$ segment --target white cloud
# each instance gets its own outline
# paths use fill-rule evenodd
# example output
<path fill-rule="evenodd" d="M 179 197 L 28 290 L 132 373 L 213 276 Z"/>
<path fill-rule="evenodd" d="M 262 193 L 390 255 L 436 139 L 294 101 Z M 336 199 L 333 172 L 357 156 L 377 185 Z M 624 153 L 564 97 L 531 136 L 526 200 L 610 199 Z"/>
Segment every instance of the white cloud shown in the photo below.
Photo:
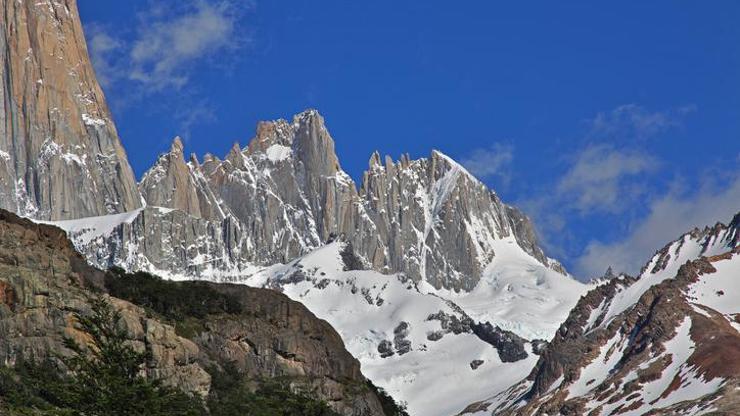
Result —
<path fill-rule="evenodd" d="M 129 75 L 131 79 L 141 82 L 155 88 L 182 87 L 188 80 L 188 67 L 197 61 L 236 49 L 238 45 L 238 38 L 234 35 L 237 15 L 233 6 L 227 2 L 221 2 L 214 5 L 198 0 L 185 13 L 178 16 L 165 18 L 156 13 L 156 17 L 145 19 L 138 31 L 136 40 L 131 48 L 130 55 L 133 67 Z"/>
<path fill-rule="evenodd" d="M 581 276 L 600 276 L 610 264 L 616 270 L 636 274 L 655 252 L 684 233 L 689 231 L 694 227 L 703 227 L 721 221 L 728 222 L 740 209 L 740 174 L 723 186 L 707 183 L 694 192 L 686 193 L 679 186 L 675 186 L 664 195 L 650 202 L 648 215 L 632 226 L 626 238 L 612 243 L 604 243 L 592 240 L 586 247 L 583 256 L 578 259 L 576 266 L 576 273 Z"/>
<path fill-rule="evenodd" d="M 207 2 L 203 0 L 188 0 L 167 9 L 160 5 L 155 5 L 139 16 L 139 24 L 133 31 L 133 40 L 124 43 L 123 37 L 117 37 L 97 26 L 93 25 L 88 28 L 92 60 L 103 85 L 125 80 L 133 81 L 141 87 L 139 92 L 143 95 L 169 88 L 180 88 L 187 84 L 192 70 L 198 64 L 209 59 L 222 63 L 248 40 L 243 29 L 238 29 L 238 22 L 246 8 L 251 7 L 251 2 L 230 0 Z"/>
<path fill-rule="evenodd" d="M 656 170 L 659 163 L 651 157 L 641 152 L 630 150 L 619 150 L 610 145 L 599 144 L 589 146 L 579 153 L 573 160 L 573 164 L 566 173 L 559 181 L 556 188 L 556 195 L 565 208 L 575 209 L 584 214 L 595 212 L 606 212 L 615 213 L 622 212 L 628 204 L 644 192 L 644 187 L 641 183 L 645 174 Z"/>
<path fill-rule="evenodd" d="M 93 64 L 96 71 L 97 79 L 103 87 L 109 87 L 120 75 L 120 71 L 113 61 L 115 55 L 123 46 L 121 42 L 110 35 L 101 27 L 96 25 L 90 25 L 86 28 L 89 35 L 90 42 L 90 53 Z"/>
<path fill-rule="evenodd" d="M 692 105 L 660 111 L 650 111 L 639 105 L 627 104 L 597 115 L 588 121 L 584 135 L 579 141 L 584 145 L 571 156 L 564 159 L 568 164 L 563 175 L 554 179 L 550 187 L 540 189 L 539 196 L 522 202 L 535 219 L 543 241 L 548 250 L 561 257 L 575 259 L 572 266 L 576 275 L 583 277 L 599 276 L 611 265 L 617 269 L 634 272 L 654 251 L 695 225 L 701 225 L 727 218 L 728 212 L 740 210 L 740 178 L 725 189 L 707 184 L 698 191 L 690 193 L 660 187 L 666 179 L 668 163 L 644 149 L 651 147 L 646 141 L 666 136 L 668 132 L 682 127 L 685 117 L 697 109 Z M 611 236 L 616 228 L 625 228 L 627 235 L 623 240 L 611 243 L 592 235 L 587 242 L 573 229 L 595 221 L 607 221 L 613 225 L 607 228 Z"/>
<path fill-rule="evenodd" d="M 696 106 L 692 105 L 661 111 L 649 111 L 643 107 L 635 104 L 625 104 L 617 107 L 609 112 L 601 112 L 593 119 L 589 121 L 590 128 L 589 137 L 593 140 L 618 140 L 622 141 L 635 139 L 642 140 L 654 137 L 672 128 L 680 127 L 685 116 L 697 110 Z"/>
<path fill-rule="evenodd" d="M 504 185 L 508 184 L 511 176 L 510 169 L 514 155 L 512 146 L 497 143 L 488 148 L 475 149 L 467 158 L 461 161 L 461 164 L 466 167 L 469 171 L 480 179 L 496 177 L 502 180 Z"/>

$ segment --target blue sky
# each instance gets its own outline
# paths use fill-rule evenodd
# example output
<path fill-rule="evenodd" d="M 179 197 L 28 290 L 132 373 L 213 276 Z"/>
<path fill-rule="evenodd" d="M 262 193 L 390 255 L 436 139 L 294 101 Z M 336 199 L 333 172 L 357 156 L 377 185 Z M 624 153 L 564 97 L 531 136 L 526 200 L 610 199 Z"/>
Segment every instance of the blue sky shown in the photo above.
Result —
<path fill-rule="evenodd" d="M 179 2 L 78 0 L 92 57 L 136 174 L 140 177 L 177 134 L 184 137 L 188 152 L 225 154 L 235 140 L 246 145 L 258 120 L 288 118 L 306 108 L 317 108 L 325 117 L 345 170 L 359 179 L 373 150 L 396 157 L 403 153 L 423 158 L 435 147 L 462 162 L 508 202 L 522 207 L 534 220 L 547 250 L 581 278 L 597 275 L 611 265 L 634 273 L 656 249 L 690 228 L 728 219 L 740 209 L 740 30 L 740 1 L 697 1 L 557 2 L 426 1 L 422 2 L 325 0 L 321 1 L 186 0 Z"/>

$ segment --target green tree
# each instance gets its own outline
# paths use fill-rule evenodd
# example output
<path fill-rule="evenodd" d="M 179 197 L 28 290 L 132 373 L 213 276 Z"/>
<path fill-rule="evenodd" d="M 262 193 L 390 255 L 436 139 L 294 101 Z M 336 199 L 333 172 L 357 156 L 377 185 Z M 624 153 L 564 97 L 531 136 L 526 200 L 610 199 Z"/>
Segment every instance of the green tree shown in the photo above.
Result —
<path fill-rule="evenodd" d="M 76 318 L 80 329 L 91 336 L 85 347 L 70 339 L 65 340 L 66 346 L 74 352 L 73 356 L 64 360 L 72 373 L 65 389 L 56 393 L 55 399 L 60 405 L 77 410 L 82 415 L 119 416 L 197 416 L 205 414 L 203 406 L 199 399 L 194 398 L 178 390 L 164 386 L 161 381 L 144 377 L 143 370 L 150 357 L 146 352 L 138 352 L 129 344 L 126 330 L 121 323 L 121 315 L 105 300 L 97 299 L 92 302 L 92 314 L 88 315 L 77 314 Z"/>
<path fill-rule="evenodd" d="M 227 363 L 223 369 L 215 368 L 210 368 L 209 372 L 212 376 L 212 391 L 208 401 L 208 407 L 212 416 L 340 416 L 324 402 L 313 398 L 308 394 L 291 389 L 288 379 L 271 379 L 261 380 L 256 390 L 249 389 L 244 377 L 232 363 Z"/>

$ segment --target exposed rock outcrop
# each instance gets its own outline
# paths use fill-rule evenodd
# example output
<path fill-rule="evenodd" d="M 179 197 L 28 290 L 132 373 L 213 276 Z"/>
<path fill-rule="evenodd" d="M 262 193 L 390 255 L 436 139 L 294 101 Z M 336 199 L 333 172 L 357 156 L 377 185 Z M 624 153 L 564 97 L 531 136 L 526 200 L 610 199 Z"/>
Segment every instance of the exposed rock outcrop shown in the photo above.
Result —
<path fill-rule="evenodd" d="M 497 326 L 494 326 L 487 322 L 473 325 L 472 330 L 479 338 L 495 347 L 498 351 L 499 356 L 502 362 L 516 362 L 525 359 L 528 355 L 523 345 L 528 341 L 511 332 L 503 330 Z"/>
<path fill-rule="evenodd" d="M 70 233 L 79 247 L 96 266 L 120 265 L 130 270 L 141 269 L 184 277 L 229 280 L 248 274 L 255 267 L 284 263 L 315 249 L 338 235 L 351 242 L 362 266 L 386 273 L 403 272 L 416 281 L 426 281 L 436 288 L 469 291 L 477 285 L 485 268 L 495 259 L 495 242 L 510 238 L 545 266 L 564 273 L 560 265 L 546 257 L 538 245 L 530 222 L 521 212 L 502 203 L 499 197 L 447 156 L 435 151 L 427 159 L 411 160 L 406 155 L 396 162 L 374 153 L 360 187 L 342 170 L 322 115 L 310 109 L 289 120 L 262 122 L 246 149 L 236 144 L 223 160 L 207 155 L 201 163 L 193 156 L 186 162 L 183 145 L 177 138 L 137 185 L 91 65 L 74 0 L 24 2 L 4 0 L 0 44 L 5 52 L 0 58 L 2 105 L 0 109 L 0 207 L 34 219 L 58 221 L 139 212 L 138 218 L 119 222 L 115 228 L 107 227 L 102 235 L 77 239 L 79 233 Z M 152 208 L 138 211 L 145 204 Z"/>
<path fill-rule="evenodd" d="M 211 192 L 202 175 L 198 175 L 198 169 L 190 169 L 184 158 L 184 145 L 178 136 L 173 142 L 169 152 L 160 156 L 154 167 L 150 169 L 140 182 L 139 188 L 148 204 L 180 210 L 194 217 L 209 220 L 221 220 L 225 218 L 226 214 L 220 206 L 217 199 Z M 197 167 L 198 162 L 194 155 L 190 163 Z"/>
<path fill-rule="evenodd" d="M 121 312 L 132 344 L 137 348 L 151 352 L 151 360 L 146 370 L 149 374 L 192 393 L 206 395 L 211 388 L 211 375 L 205 370 L 212 366 L 234 363 L 241 372 L 256 382 L 264 378 L 285 377 L 306 388 L 343 415 L 383 415 L 379 401 L 368 389 L 362 388 L 365 384 L 358 361 L 347 352 L 341 339 L 328 323 L 318 319 L 302 305 L 275 291 L 242 286 L 200 283 L 238 300 L 242 313 L 209 315 L 198 330 L 186 338 L 178 334 L 173 327 L 143 308 L 121 299 L 105 295 L 111 304 Z M 91 299 L 105 293 L 106 275 L 88 265 L 59 228 L 36 224 L 0 210 L 0 339 L 0 362 L 10 365 L 21 357 L 41 358 L 70 353 L 64 346 L 63 337 L 70 337 L 83 343 L 88 336 L 75 326 L 74 313 L 86 313 L 90 308 Z"/>
<path fill-rule="evenodd" d="M 740 381 L 740 327 L 736 319 L 740 309 L 740 250 L 737 239 L 740 224 L 733 220 L 729 226 L 718 224 L 714 227 L 690 232 L 658 252 L 645 267 L 638 279 L 622 275 L 605 281 L 582 298 L 545 350 L 528 378 L 502 394 L 470 406 L 465 413 L 486 412 L 497 415 L 614 415 L 618 414 L 691 415 L 711 410 L 719 414 L 735 414 L 740 407 L 740 395 L 736 387 Z"/>

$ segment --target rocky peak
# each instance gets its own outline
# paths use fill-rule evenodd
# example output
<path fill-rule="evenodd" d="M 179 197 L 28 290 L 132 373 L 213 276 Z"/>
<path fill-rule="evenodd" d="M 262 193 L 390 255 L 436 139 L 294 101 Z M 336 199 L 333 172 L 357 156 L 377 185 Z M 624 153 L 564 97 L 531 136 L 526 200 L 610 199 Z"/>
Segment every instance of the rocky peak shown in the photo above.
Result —
<path fill-rule="evenodd" d="M 333 176 L 341 170 L 335 148 L 335 143 L 325 126 L 324 118 L 315 110 L 308 110 L 294 117 L 295 138 L 293 144 L 294 153 L 297 159 L 303 166 L 307 174 L 313 174 L 325 176 Z"/>
<path fill-rule="evenodd" d="M 181 138 L 177 135 L 173 140 L 170 150 L 170 154 L 177 155 L 181 156 L 184 161 L 184 145 Z"/>
<path fill-rule="evenodd" d="M 441 152 L 434 150 L 428 158 L 412 160 L 405 154 L 396 164 L 387 156 L 384 167 L 377 152 L 371 156 L 368 169 L 364 174 L 359 194 L 364 201 L 365 210 L 372 223 L 373 230 L 367 232 L 380 235 L 380 239 L 365 239 L 354 243 L 378 270 L 404 271 L 416 280 L 426 280 L 435 287 L 459 290 L 471 290 L 477 284 L 482 273 L 495 256 L 494 246 L 496 241 L 513 236 L 522 249 L 547 267 L 565 274 L 561 266 L 545 256 L 539 247 L 531 222 L 519 211 L 502 203 L 497 196 L 459 164 Z"/>
<path fill-rule="evenodd" d="M 153 167 L 145 173 L 139 184 L 139 190 L 148 205 L 158 207 L 181 210 L 196 218 L 215 219 L 222 219 L 224 215 L 216 199 L 199 174 L 199 166 L 196 158 L 194 164 L 187 164 L 184 157 L 184 146 L 180 137 L 175 137 L 169 152 L 161 155 Z"/>
<path fill-rule="evenodd" d="M 75 1 L 24 1 L 2 0 L 0 31 L 0 46 L 4 52 L 0 57 L 0 115 L 0 206 L 33 218 L 59 220 L 120 213 L 138 208 L 141 202 L 134 177 L 99 85 L 90 62 Z"/>
<path fill-rule="evenodd" d="M 529 219 L 516 209 L 503 204 L 497 196 L 454 160 L 436 150 L 427 158 L 412 160 L 407 153 L 396 162 L 375 152 L 371 157 L 359 193 L 353 180 L 342 170 L 335 152 L 335 144 L 325 125 L 323 117 L 314 109 L 294 116 L 291 124 L 283 120 L 259 123 L 254 137 L 244 150 L 236 143 L 223 161 L 207 154 L 202 164 L 185 164 L 180 142 L 175 142 L 170 153 L 163 156 L 142 181 L 141 190 L 150 205 L 180 210 L 197 219 L 219 220 L 232 216 L 227 222 L 207 224 L 209 230 L 222 228 L 218 243 L 201 244 L 210 256 L 198 256 L 199 264 L 205 257 L 214 259 L 208 265 L 227 264 L 234 268 L 246 262 L 264 265 L 290 261 L 319 247 L 336 236 L 343 235 L 368 267 L 383 272 L 403 272 L 416 281 L 426 281 L 436 288 L 468 291 L 474 289 L 497 254 L 495 246 L 505 239 L 513 238 L 523 251 L 548 268 L 566 274 L 559 264 L 547 258 L 537 244 L 536 235 Z M 177 273 L 191 273 L 199 267 L 184 271 L 179 269 L 192 254 L 184 254 L 177 259 L 165 260 L 175 253 L 161 246 L 156 253 L 142 253 L 143 264 L 154 259 L 154 270 L 177 268 Z M 156 236 L 157 240 L 177 241 L 177 237 Z M 107 252 L 112 245 L 105 249 L 94 249 L 96 253 Z M 191 230 L 203 226 L 193 224 Z"/>
<path fill-rule="evenodd" d="M 224 160 L 229 162 L 234 168 L 239 169 L 245 169 L 246 165 L 245 164 L 244 155 L 241 148 L 239 142 L 234 142 L 229 152 L 226 156 Z"/>
<path fill-rule="evenodd" d="M 729 246 L 735 247 L 740 246 L 740 212 L 738 212 L 731 221 L 728 226 L 728 231 L 726 237 L 725 237 L 727 241 Z"/>
<path fill-rule="evenodd" d="M 255 137 L 250 142 L 247 149 L 250 154 L 260 152 L 265 153 L 273 146 L 291 147 L 293 140 L 293 127 L 285 119 L 281 119 L 274 121 L 262 121 L 258 123 Z"/>
<path fill-rule="evenodd" d="M 371 157 L 368 163 L 369 167 L 370 172 L 371 171 L 378 168 L 383 168 L 383 166 L 380 153 L 376 150 L 371 156 Z"/>

